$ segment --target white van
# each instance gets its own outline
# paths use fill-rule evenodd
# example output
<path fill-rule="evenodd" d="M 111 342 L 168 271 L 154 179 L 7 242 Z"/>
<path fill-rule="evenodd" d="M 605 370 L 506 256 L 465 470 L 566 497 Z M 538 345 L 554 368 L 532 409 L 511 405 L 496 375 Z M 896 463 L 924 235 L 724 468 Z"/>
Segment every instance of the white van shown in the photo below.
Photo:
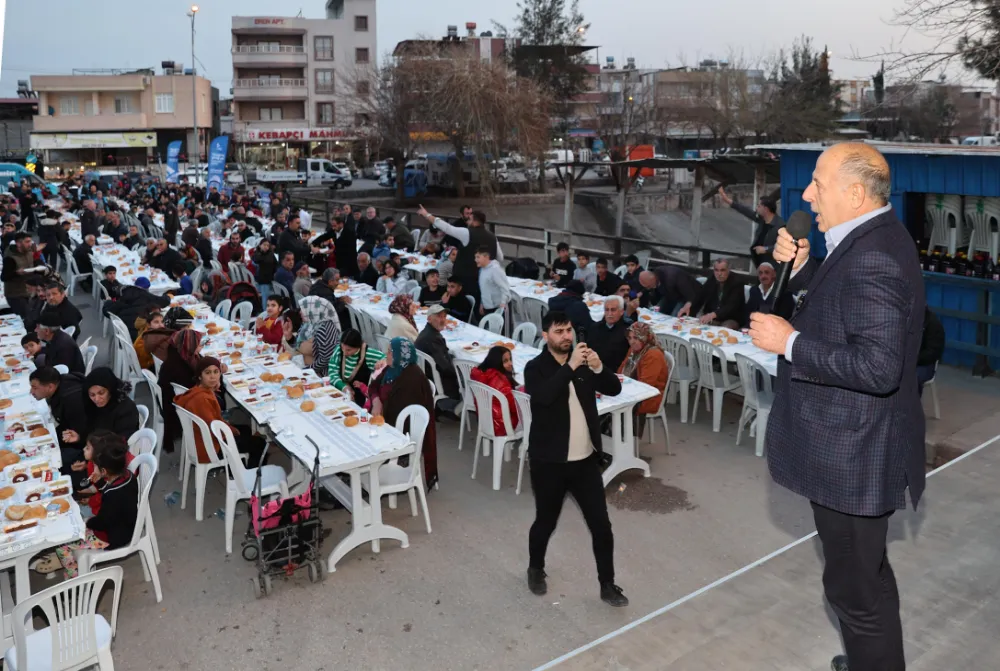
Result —
<path fill-rule="evenodd" d="M 963 139 L 961 144 L 964 146 L 1000 146 L 1000 140 L 995 136 L 971 136 Z"/>

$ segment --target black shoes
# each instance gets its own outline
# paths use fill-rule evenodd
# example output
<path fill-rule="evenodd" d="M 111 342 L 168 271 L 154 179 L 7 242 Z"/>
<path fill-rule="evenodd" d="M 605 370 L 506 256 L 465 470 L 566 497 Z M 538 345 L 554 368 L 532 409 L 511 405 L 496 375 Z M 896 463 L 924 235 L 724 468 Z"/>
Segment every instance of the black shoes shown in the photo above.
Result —
<path fill-rule="evenodd" d="M 629 600 L 625 596 L 622 589 L 618 586 L 612 583 L 605 583 L 601 585 L 601 599 L 605 602 L 614 607 L 623 607 L 628 606 Z"/>
<path fill-rule="evenodd" d="M 838 655 L 833 658 L 831 662 L 831 671 L 849 671 L 848 662 L 847 656 L 843 655 Z"/>
<path fill-rule="evenodd" d="M 527 574 L 528 586 L 532 593 L 538 596 L 546 595 L 547 591 L 546 575 L 543 569 L 533 568 L 529 567 L 527 570 Z"/>

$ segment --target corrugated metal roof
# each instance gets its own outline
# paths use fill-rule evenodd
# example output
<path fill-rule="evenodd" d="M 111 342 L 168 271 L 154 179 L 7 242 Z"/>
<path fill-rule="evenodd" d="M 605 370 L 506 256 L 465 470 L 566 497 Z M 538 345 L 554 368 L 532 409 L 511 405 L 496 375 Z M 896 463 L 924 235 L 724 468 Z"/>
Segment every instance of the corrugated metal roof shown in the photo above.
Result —
<path fill-rule="evenodd" d="M 1000 157 L 1000 147 L 983 147 L 967 145 L 955 145 L 912 143 L 899 143 L 869 140 L 863 141 L 875 147 L 885 154 L 937 155 L 956 156 Z M 814 143 L 782 144 L 764 144 L 748 146 L 747 150 L 788 151 L 808 151 L 821 152 L 837 142 L 816 142 Z"/>

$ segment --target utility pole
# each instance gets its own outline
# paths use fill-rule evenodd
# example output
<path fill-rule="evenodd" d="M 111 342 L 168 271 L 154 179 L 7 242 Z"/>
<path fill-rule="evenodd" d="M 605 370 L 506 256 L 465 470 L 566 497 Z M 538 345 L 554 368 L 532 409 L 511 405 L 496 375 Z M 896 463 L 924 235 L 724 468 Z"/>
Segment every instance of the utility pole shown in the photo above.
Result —
<path fill-rule="evenodd" d="M 194 172 L 196 186 L 199 182 L 200 162 L 200 146 L 197 113 L 197 79 L 195 63 L 195 17 L 199 9 L 199 5 L 192 5 L 188 15 L 191 19 L 191 56 L 192 78 L 192 97 L 193 119 L 193 143 L 194 147 L 193 152 L 189 150 L 189 162 L 193 154 L 195 167 Z"/>

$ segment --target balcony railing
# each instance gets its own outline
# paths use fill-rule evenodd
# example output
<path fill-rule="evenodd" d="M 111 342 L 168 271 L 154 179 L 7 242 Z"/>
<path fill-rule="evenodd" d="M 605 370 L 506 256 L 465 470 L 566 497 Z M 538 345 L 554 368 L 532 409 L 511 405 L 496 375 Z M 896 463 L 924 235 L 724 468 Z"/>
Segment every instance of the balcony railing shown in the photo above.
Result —
<path fill-rule="evenodd" d="M 237 54 L 305 54 L 305 46 L 281 45 L 237 45 L 232 48 L 232 53 Z"/>
<path fill-rule="evenodd" d="M 286 79 L 239 79 L 234 81 L 234 88 L 243 89 L 264 89 L 287 88 L 304 88 L 306 85 L 306 79 Z"/>

